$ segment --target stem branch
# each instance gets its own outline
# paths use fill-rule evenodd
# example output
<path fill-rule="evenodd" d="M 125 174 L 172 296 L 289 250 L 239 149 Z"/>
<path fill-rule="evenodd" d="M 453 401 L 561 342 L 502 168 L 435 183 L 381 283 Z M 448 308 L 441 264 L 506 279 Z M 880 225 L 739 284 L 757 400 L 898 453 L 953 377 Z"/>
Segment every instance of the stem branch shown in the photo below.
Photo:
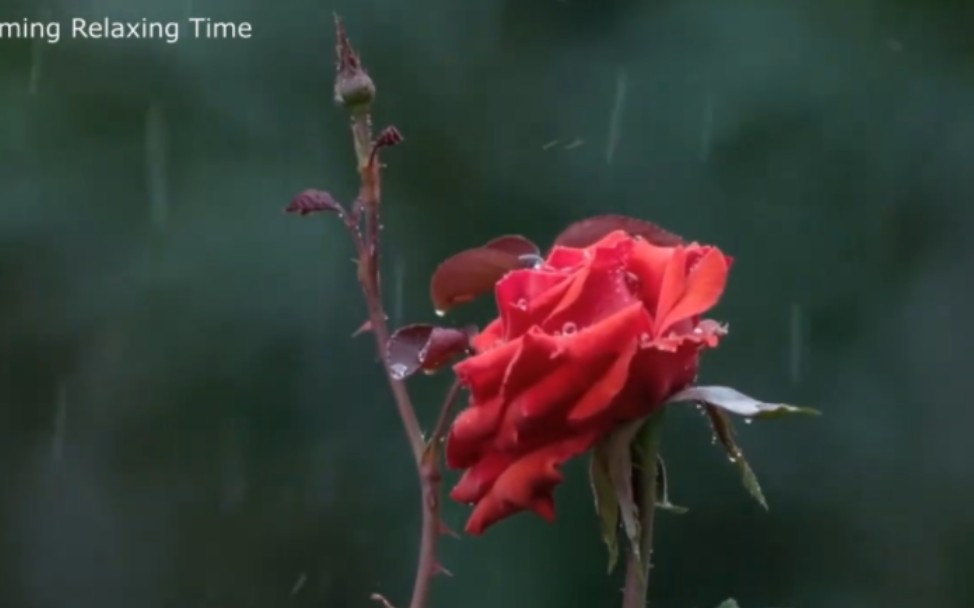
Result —
<path fill-rule="evenodd" d="M 637 552 L 635 547 L 629 547 L 627 554 L 627 563 L 622 608 L 646 608 L 651 565 L 654 527 L 654 518 L 657 500 L 657 458 L 659 453 L 663 415 L 662 410 L 650 418 L 640 433 L 634 450 L 639 459 L 634 461 L 633 482 L 640 518 L 640 535 Z"/>
<path fill-rule="evenodd" d="M 373 148 L 370 117 L 368 111 L 354 111 L 352 115 L 352 131 L 361 183 L 357 206 L 365 211 L 365 235 L 359 227 L 360 215 L 354 212 L 346 224 L 352 236 L 358 255 L 358 275 L 367 307 L 369 321 L 377 347 L 416 465 L 421 488 L 422 523 L 417 567 L 410 608 L 425 608 L 428 602 L 432 578 L 439 572 L 436 549 L 441 527 L 439 509 L 441 474 L 435 445 L 445 430 L 449 410 L 460 389 L 456 382 L 450 389 L 429 444 L 424 441 L 422 430 L 405 384 L 390 372 L 387 357 L 387 347 L 390 336 L 387 318 L 382 301 L 379 269 L 380 251 L 380 165 Z"/>

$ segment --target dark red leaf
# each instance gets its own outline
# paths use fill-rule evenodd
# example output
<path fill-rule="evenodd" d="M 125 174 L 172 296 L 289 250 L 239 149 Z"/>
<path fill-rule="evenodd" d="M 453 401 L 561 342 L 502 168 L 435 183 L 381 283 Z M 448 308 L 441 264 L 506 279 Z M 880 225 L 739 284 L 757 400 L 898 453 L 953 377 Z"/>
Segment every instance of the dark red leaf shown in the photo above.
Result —
<path fill-rule="evenodd" d="M 622 230 L 635 237 L 640 237 L 654 245 L 664 247 L 671 247 L 684 244 L 684 239 L 648 221 L 619 215 L 600 215 L 573 223 L 556 238 L 554 245 L 559 246 L 578 248 L 583 248 L 591 245 L 613 231 Z"/>
<path fill-rule="evenodd" d="M 450 360 L 466 351 L 469 347 L 469 336 L 467 331 L 458 329 L 440 327 L 427 324 L 415 324 L 400 328 L 391 337 L 387 345 L 387 363 L 390 373 L 397 379 L 403 379 L 418 371 L 433 372 L 440 368 Z"/>
<path fill-rule="evenodd" d="M 323 212 L 329 212 L 341 215 L 345 212 L 340 204 L 327 191 L 309 189 L 302 192 L 293 199 L 284 210 L 288 213 L 296 213 L 302 216 L 306 216 L 314 213 Z"/>
<path fill-rule="evenodd" d="M 523 236 L 517 235 L 506 235 L 494 239 L 485 244 L 484 247 L 501 251 L 520 257 L 531 256 L 538 256 L 541 250 L 532 242 Z"/>
<path fill-rule="evenodd" d="M 437 313 L 441 315 L 456 305 L 468 302 L 480 295 L 491 291 L 498 280 L 510 271 L 525 266 L 519 256 L 501 250 L 483 247 L 463 251 L 450 257 L 439 265 L 434 272 L 431 281 L 431 298 Z"/>
<path fill-rule="evenodd" d="M 404 140 L 404 138 L 399 130 L 394 126 L 388 126 L 381 131 L 374 141 L 373 146 L 376 149 L 384 147 L 389 147 L 401 144 Z"/>

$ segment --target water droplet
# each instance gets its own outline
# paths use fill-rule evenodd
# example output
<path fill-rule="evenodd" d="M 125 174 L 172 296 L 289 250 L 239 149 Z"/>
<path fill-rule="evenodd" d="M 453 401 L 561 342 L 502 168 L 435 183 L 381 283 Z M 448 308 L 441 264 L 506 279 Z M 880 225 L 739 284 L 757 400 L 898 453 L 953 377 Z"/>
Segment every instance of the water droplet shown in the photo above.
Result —
<path fill-rule="evenodd" d="M 730 463 L 735 464 L 738 462 L 739 458 L 737 455 L 732 454 L 728 456 Z"/>
<path fill-rule="evenodd" d="M 528 308 L 528 301 L 524 298 L 520 298 L 514 304 L 515 308 L 522 311 L 526 311 Z"/>
<path fill-rule="evenodd" d="M 703 331 L 700 327 L 695 327 L 693 330 L 693 334 L 700 335 L 704 332 Z"/>
<path fill-rule="evenodd" d="M 562 335 L 569 336 L 574 334 L 578 331 L 577 325 L 573 322 L 566 322 L 562 328 Z"/>
<path fill-rule="evenodd" d="M 626 271 L 624 276 L 624 280 L 626 285 L 630 291 L 635 292 L 640 291 L 641 287 L 641 282 L 638 276 L 631 272 Z"/>
<path fill-rule="evenodd" d="M 749 418 L 745 418 L 744 422 L 748 425 L 752 424 L 753 420 L 754 419 Z"/>
<path fill-rule="evenodd" d="M 647 349 L 651 347 L 653 342 L 652 338 L 648 332 L 642 332 L 639 337 L 639 345 L 638 345 L 640 349 Z"/>
<path fill-rule="evenodd" d="M 435 315 L 439 317 L 443 317 L 446 315 L 446 311 L 438 309 L 435 309 Z"/>
<path fill-rule="evenodd" d="M 407 373 L 408 369 L 406 365 L 401 363 L 395 363 L 390 366 L 390 373 L 395 380 L 401 380 L 405 378 Z"/>

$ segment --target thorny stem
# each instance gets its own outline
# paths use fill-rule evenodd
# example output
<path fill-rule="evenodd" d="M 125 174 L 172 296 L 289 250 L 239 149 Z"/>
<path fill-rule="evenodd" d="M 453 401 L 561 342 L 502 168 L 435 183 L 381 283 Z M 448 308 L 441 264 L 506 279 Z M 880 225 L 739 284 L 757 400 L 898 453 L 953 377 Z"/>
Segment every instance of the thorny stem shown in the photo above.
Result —
<path fill-rule="evenodd" d="M 429 443 L 425 443 L 422 430 L 405 384 L 391 373 L 387 356 L 387 349 L 390 333 L 381 295 L 380 277 L 381 187 L 380 173 L 381 167 L 372 137 L 371 118 L 367 103 L 351 108 L 351 128 L 360 179 L 360 190 L 354 211 L 346 217 L 346 226 L 351 234 L 358 254 L 358 276 L 368 311 L 369 322 L 386 375 L 415 460 L 421 488 L 422 524 L 417 569 L 409 608 L 427 608 L 432 578 L 442 570 L 437 561 L 436 550 L 441 528 L 439 506 L 441 475 L 436 445 L 445 430 L 449 411 L 460 389 L 456 382 L 449 391 Z M 339 39 L 339 57 L 341 70 L 342 52 L 349 52 L 354 59 L 354 68 L 359 69 L 358 60 L 346 38 L 340 21 L 336 17 Z M 379 601 L 388 608 L 392 605 L 382 596 L 374 594 L 371 599 Z M 361 211 L 364 211 L 365 235 L 360 228 Z"/>
<path fill-rule="evenodd" d="M 649 419 L 640 434 L 636 444 L 639 458 L 634 467 L 634 487 L 640 518 L 640 534 L 638 552 L 631 546 L 627 552 L 627 562 L 625 583 L 623 594 L 622 608 L 646 608 L 654 531 L 654 517 L 657 500 L 657 459 L 659 452 L 663 417 L 661 411 Z"/>

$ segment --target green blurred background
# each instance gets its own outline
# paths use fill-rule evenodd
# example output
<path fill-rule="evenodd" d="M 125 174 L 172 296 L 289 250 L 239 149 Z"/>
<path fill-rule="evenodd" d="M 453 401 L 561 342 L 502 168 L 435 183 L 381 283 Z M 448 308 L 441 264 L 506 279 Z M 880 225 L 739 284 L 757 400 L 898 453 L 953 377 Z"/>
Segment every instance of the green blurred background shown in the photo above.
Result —
<path fill-rule="evenodd" d="M 320 186 L 349 201 L 356 189 L 346 115 L 332 105 L 333 10 L 341 13 L 379 88 L 377 123 L 396 123 L 408 142 L 386 155 L 386 290 L 393 323 L 431 321 L 427 282 L 434 264 L 454 251 L 515 231 L 546 244 L 568 222 L 591 214 L 618 212 L 644 217 L 691 238 L 719 245 L 737 258 L 728 293 L 714 316 L 730 323 L 731 336 L 706 359 L 701 381 L 823 409 L 824 418 L 740 425 L 741 442 L 763 482 L 772 511 L 765 513 L 747 496 L 702 418 L 689 408 L 671 415 L 664 440 L 675 501 L 691 508 L 686 516 L 661 515 L 650 604 L 660 608 L 709 608 L 731 595 L 745 608 L 974 607 L 974 468 L 966 443 L 974 418 L 966 388 L 971 356 L 974 248 L 965 239 L 974 224 L 974 5 L 968 2 L 634 0 L 318 1 L 1 0 L 0 22 L 33 16 L 179 20 L 191 15 L 252 22 L 255 37 L 244 41 L 0 41 L 0 608 L 358 607 L 376 590 L 404 606 L 413 576 L 420 500 L 404 439 L 369 339 L 349 337 L 364 318 L 347 239 L 335 221 L 284 216 L 280 209 L 301 189 Z M 618 606 L 621 576 L 609 576 L 580 461 L 558 491 L 559 520 L 551 526 L 528 514 L 505 522 L 480 539 L 443 540 L 443 563 L 455 576 L 436 580 L 434 608 Z M 420 377 L 411 382 L 425 420 L 430 421 L 449 379 Z M 488 301 L 455 314 L 457 323 L 489 320 Z M 460 529 L 468 508 L 449 503 L 445 518 Z"/>

